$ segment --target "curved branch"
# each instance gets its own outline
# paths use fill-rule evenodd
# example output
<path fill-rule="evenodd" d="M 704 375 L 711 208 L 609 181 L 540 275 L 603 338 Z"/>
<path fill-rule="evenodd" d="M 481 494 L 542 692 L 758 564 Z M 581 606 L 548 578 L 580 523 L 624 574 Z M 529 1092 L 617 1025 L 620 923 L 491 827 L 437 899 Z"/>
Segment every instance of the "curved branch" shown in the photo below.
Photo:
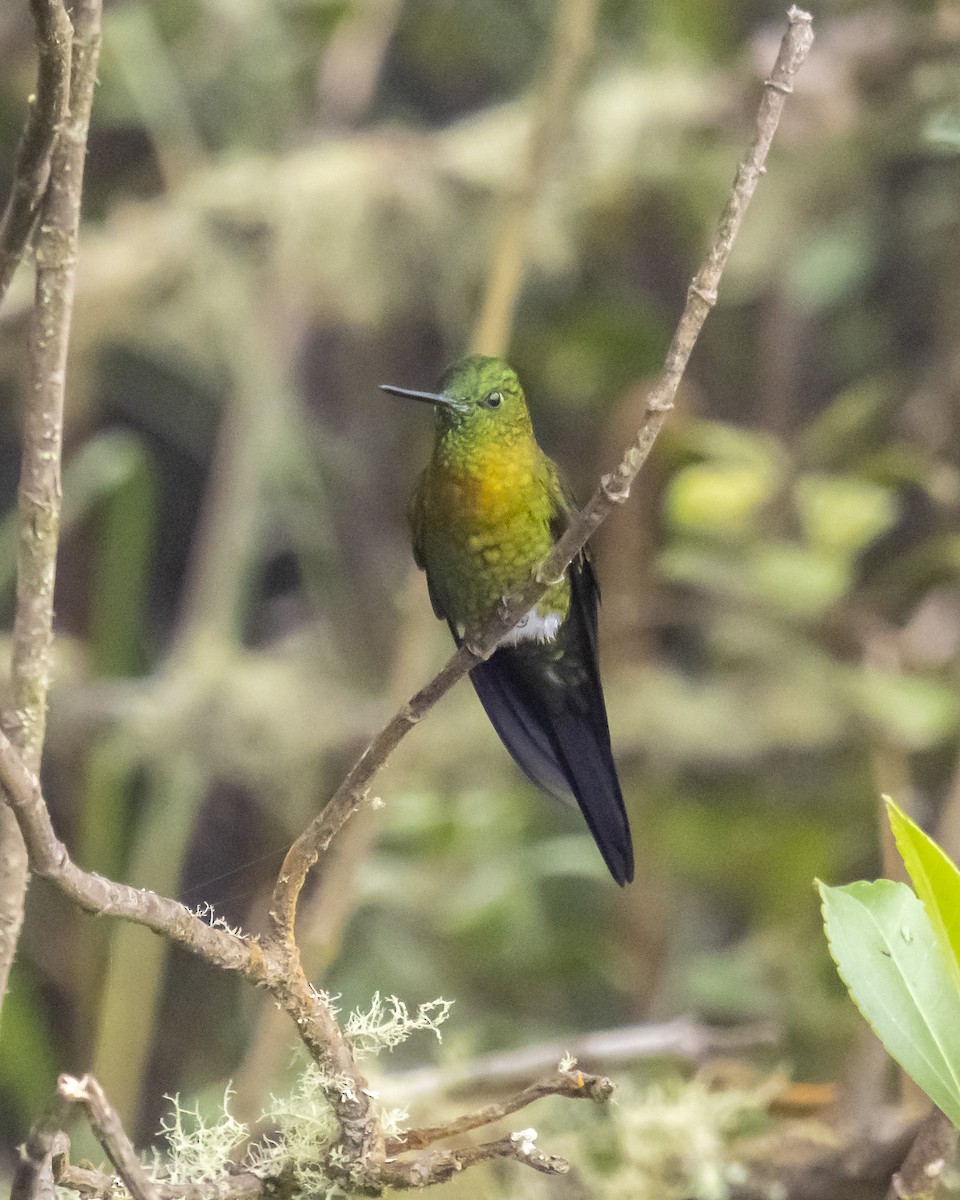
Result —
<path fill-rule="evenodd" d="M 56 835 L 37 777 L 28 768 L 10 739 L 0 730 L 0 782 L 16 818 L 34 871 L 54 883 L 70 899 L 86 912 L 118 917 L 166 936 L 214 965 L 243 973 L 257 982 L 265 981 L 266 970 L 257 944 L 221 927 L 209 925 L 180 903 L 145 889 L 138 889 L 81 869 L 71 859 L 66 847 Z"/>
<path fill-rule="evenodd" d="M 90 1073 L 78 1078 L 64 1074 L 58 1078 L 58 1092 L 66 1102 L 84 1107 L 92 1129 L 119 1176 L 127 1188 L 133 1200 L 159 1200 L 159 1192 L 147 1175 L 142 1163 L 122 1125 L 119 1116 L 108 1100 L 99 1082 Z"/>
<path fill-rule="evenodd" d="M 271 916 L 274 937 L 292 941 L 298 896 L 307 874 L 341 828 L 365 800 L 370 783 L 398 744 L 454 684 L 496 649 L 500 642 L 562 573 L 613 509 L 623 504 L 664 423 L 705 320 L 716 301 L 720 280 L 747 208 L 759 181 L 794 76 L 802 65 L 813 41 L 812 16 L 794 6 L 788 12 L 788 25 L 771 75 L 765 82 L 752 142 L 736 173 L 733 187 L 704 262 L 688 289 L 686 304 L 667 352 L 664 368 L 647 401 L 639 432 L 614 471 L 603 477 L 597 490 L 526 586 L 504 603 L 498 616 L 475 643 L 462 645 L 433 680 L 417 692 L 368 745 L 323 810 L 293 844 L 286 857 L 274 889 Z"/>
<path fill-rule="evenodd" d="M 605 1103 L 615 1091 L 612 1081 L 606 1077 L 585 1074 L 572 1066 L 568 1069 L 560 1069 L 552 1076 L 532 1084 L 504 1100 L 496 1102 L 442 1125 L 410 1130 L 387 1140 L 386 1149 L 390 1156 L 426 1147 L 438 1141 L 457 1136 L 496 1122 L 547 1096 L 559 1096 L 570 1099 L 590 1100 L 596 1103 Z"/>

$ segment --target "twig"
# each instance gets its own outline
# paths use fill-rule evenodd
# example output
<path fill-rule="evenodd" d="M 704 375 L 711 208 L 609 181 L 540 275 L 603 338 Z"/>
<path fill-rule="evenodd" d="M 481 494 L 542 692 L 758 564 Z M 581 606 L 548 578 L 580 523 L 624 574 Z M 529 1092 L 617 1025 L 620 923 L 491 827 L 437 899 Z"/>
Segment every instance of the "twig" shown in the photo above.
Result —
<path fill-rule="evenodd" d="M 50 1113 L 36 1123 L 25 1143 L 18 1147 L 18 1162 L 13 1177 L 9 1200 L 55 1200 L 58 1177 L 58 1160 L 63 1160 L 69 1147 L 69 1141 L 62 1129 L 68 1106 L 61 1097 L 57 1102 Z"/>
<path fill-rule="evenodd" d="M 63 119 L 68 107 L 71 67 L 72 25 L 61 0 L 30 0 L 36 31 L 38 66 L 36 93 L 30 99 L 28 116 L 17 152 L 12 188 L 0 221 L 0 303 L 3 299 L 21 260 L 37 217 L 49 176 L 52 151 Z"/>
<path fill-rule="evenodd" d="M 90 1073 L 78 1078 L 64 1074 L 58 1078 L 58 1092 L 67 1100 L 84 1108 L 94 1133 L 134 1200 L 159 1200 L 159 1193 L 147 1174 L 123 1127 L 118 1115 L 109 1102 L 101 1086 Z"/>
<path fill-rule="evenodd" d="M 446 1182 L 461 1172 L 481 1162 L 497 1159 L 511 1159 L 545 1174 L 555 1175 L 566 1174 L 570 1166 L 564 1159 L 542 1153 L 536 1146 L 537 1131 L 533 1129 L 526 1129 L 508 1135 L 498 1140 L 456 1149 L 434 1151 L 413 1160 L 389 1161 L 384 1166 L 382 1178 L 385 1185 L 398 1190 L 418 1189 Z"/>
<path fill-rule="evenodd" d="M 292 1019 L 310 1053 L 338 1079 L 349 1081 L 350 1087 L 332 1086 L 327 1096 L 343 1128 L 349 1170 L 353 1164 L 377 1160 L 376 1145 L 380 1134 L 372 1099 L 327 999 L 310 985 L 301 968 L 295 944 L 277 943 L 261 946 L 257 940 L 205 922 L 180 903 L 145 889 L 137 889 L 80 869 L 71 860 L 64 844 L 56 837 L 37 777 L 28 771 L 12 743 L 0 731 L 0 781 L 17 818 L 35 871 L 56 883 L 77 905 L 88 912 L 120 917 L 164 935 L 218 967 L 239 972 L 255 983 L 264 984 Z"/>
<path fill-rule="evenodd" d="M 158 1182 L 154 1185 L 156 1194 L 164 1200 L 250 1200 L 262 1196 L 276 1197 L 284 1194 L 274 1187 L 272 1180 L 262 1178 L 248 1171 L 213 1180 L 200 1180 L 187 1183 Z M 64 1164 L 57 1177 L 58 1185 L 76 1190 L 81 1196 L 105 1200 L 116 1200 L 116 1177 L 103 1171 L 85 1166 Z"/>
<path fill-rule="evenodd" d="M 496 1122 L 547 1096 L 559 1096 L 571 1099 L 586 1099 L 603 1104 L 614 1092 L 614 1084 L 606 1077 L 586 1074 L 572 1067 L 557 1071 L 553 1076 L 530 1085 L 507 1099 L 490 1104 L 445 1124 L 410 1130 L 387 1140 L 386 1147 L 388 1155 L 395 1155 L 411 1150 L 422 1149 L 436 1142 L 468 1132 Z"/>
<path fill-rule="evenodd" d="M 471 344 L 475 353 L 502 354 L 506 345 L 522 280 L 532 214 L 547 175 L 548 163 L 572 117 L 574 92 L 593 45 L 597 0 L 566 0 L 559 13 L 554 29 L 546 80 L 531 131 L 526 162 L 522 168 L 519 185 L 509 199 L 496 237 L 493 257 L 482 309 Z"/>
<path fill-rule="evenodd" d="M 257 1197 L 283 1195 L 271 1190 L 271 1182 L 248 1172 L 213 1180 L 202 1180 L 185 1183 L 158 1182 L 154 1184 L 156 1194 L 164 1200 L 252 1200 Z M 98 1169 L 65 1163 L 57 1176 L 57 1183 L 62 1187 L 73 1189 L 83 1197 L 99 1200 L 116 1200 L 116 1176 Z"/>
<path fill-rule="evenodd" d="M 10 740 L 0 731 L 0 781 L 19 824 L 34 870 L 57 884 L 66 895 L 87 912 L 120 917 L 164 935 L 219 968 L 238 971 L 253 982 L 266 986 L 292 1019 L 310 1053 L 334 1075 L 350 1082 L 350 1088 L 332 1087 L 328 1096 L 345 1132 L 346 1150 L 350 1165 L 370 1158 L 379 1134 L 372 1100 L 326 997 L 314 990 L 302 972 L 296 945 L 283 943 L 261 946 L 257 940 L 205 922 L 180 903 L 145 889 L 137 889 L 80 869 L 71 860 L 64 844 L 57 838 L 36 776 L 28 770 Z"/>
<path fill-rule="evenodd" d="M 525 258 L 529 217 L 545 174 L 546 163 L 570 116 L 572 96 L 582 68 L 592 46 L 597 0 L 566 0 L 555 24 L 549 62 L 546 69 L 547 80 L 530 138 L 528 160 L 521 186 L 508 206 L 498 239 L 492 268 L 472 344 L 481 349 L 496 350 L 507 340 Z M 294 946 L 294 910 L 273 908 L 273 936 L 280 945 Z M 324 850 L 342 826 L 341 820 L 322 836 Z M 381 20 L 389 19 L 386 8 L 379 16 Z M 221 572 L 213 576 L 221 587 Z M 361 13 L 361 22 L 371 15 Z M 354 807 L 345 815 L 344 820 L 355 811 Z M 232 490 L 229 502 L 235 503 Z"/>
<path fill-rule="evenodd" d="M 447 1181 L 463 1171 L 482 1162 L 497 1159 L 511 1159 L 544 1174 L 559 1175 L 569 1172 L 569 1165 L 564 1159 L 541 1152 L 536 1145 L 537 1133 L 535 1129 L 525 1129 L 492 1141 L 454 1149 L 434 1151 L 412 1159 L 387 1161 L 380 1170 L 377 1183 L 369 1188 L 370 1194 L 379 1195 L 384 1187 L 400 1190 L 419 1189 Z M 153 1195 L 162 1200 L 247 1200 L 253 1197 L 267 1197 L 282 1194 L 283 1180 L 262 1179 L 248 1171 L 218 1179 L 186 1184 L 157 1183 Z M 115 1195 L 115 1178 L 101 1171 L 69 1166 L 59 1174 L 57 1182 L 74 1188 L 85 1196 L 108 1200 Z M 350 1194 L 358 1194 L 355 1185 Z"/>
<path fill-rule="evenodd" d="M 664 370 L 647 399 L 646 410 L 639 432 L 616 469 L 602 478 L 600 486 L 526 586 L 504 603 L 498 616 L 474 645 L 464 644 L 435 677 L 410 700 L 371 741 L 321 813 L 294 842 L 284 862 L 274 890 L 271 915 L 275 937 L 292 939 L 297 899 L 307 874 L 343 825 L 363 803 L 371 781 L 398 744 L 448 690 L 492 651 L 567 567 L 614 507 L 623 504 L 665 421 L 690 356 L 709 311 L 716 302 L 720 279 L 745 213 L 758 182 L 792 82 L 812 43 L 812 17 L 794 6 L 788 12 L 788 28 L 771 75 L 765 83 L 752 143 L 736 174 L 733 189 L 704 262 L 688 289 L 686 304 L 668 349 Z"/>

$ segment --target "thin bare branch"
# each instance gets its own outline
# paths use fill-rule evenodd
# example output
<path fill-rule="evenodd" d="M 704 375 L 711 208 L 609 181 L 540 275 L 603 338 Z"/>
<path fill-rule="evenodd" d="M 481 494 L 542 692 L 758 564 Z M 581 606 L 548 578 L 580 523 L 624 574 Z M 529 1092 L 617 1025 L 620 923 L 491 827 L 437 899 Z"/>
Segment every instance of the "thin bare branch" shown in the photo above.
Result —
<path fill-rule="evenodd" d="M 118 1116 L 97 1080 L 90 1073 L 78 1078 L 64 1074 L 58 1078 L 58 1090 L 61 1096 L 69 1102 L 83 1107 L 94 1133 L 115 1169 L 127 1188 L 133 1200 L 160 1200 L 158 1191 L 147 1175 L 142 1163 L 127 1135 Z"/>
<path fill-rule="evenodd" d="M 504 602 L 498 617 L 474 644 L 464 643 L 433 680 L 417 692 L 371 741 L 321 813 L 294 843 L 287 855 L 274 889 L 271 913 L 275 937 L 292 939 L 297 900 L 307 874 L 343 825 L 364 802 L 371 781 L 399 743 L 450 688 L 497 648 L 498 644 L 562 573 L 613 509 L 624 502 L 663 425 L 704 322 L 716 299 L 721 276 L 764 166 L 794 76 L 806 58 L 813 39 L 811 16 L 794 6 L 788 12 L 788 25 L 771 75 L 765 82 L 751 145 L 738 168 L 731 194 L 704 262 L 688 289 L 686 304 L 668 349 L 664 369 L 648 398 L 640 430 L 616 469 L 602 478 L 600 486 L 526 586 Z"/>
<path fill-rule="evenodd" d="M 298 948 L 292 943 L 273 943 L 262 946 L 257 940 L 216 925 L 209 925 L 180 903 L 145 889 L 137 889 L 82 870 L 72 861 L 64 844 L 57 838 L 36 776 L 28 770 L 11 741 L 0 731 L 0 781 L 19 824 L 34 870 L 52 881 L 84 911 L 118 917 L 160 933 L 219 968 L 240 972 L 254 983 L 265 985 L 294 1023 L 309 1052 L 340 1081 L 349 1080 L 350 1087 L 332 1086 L 328 1096 L 343 1128 L 345 1153 L 350 1163 L 379 1162 L 379 1125 L 367 1086 L 326 998 L 309 984 L 300 966 Z"/>
<path fill-rule="evenodd" d="M 36 1123 L 25 1143 L 18 1147 L 18 1161 L 13 1177 L 9 1200 L 55 1200 L 57 1183 L 61 1167 L 69 1148 L 69 1141 L 62 1129 L 68 1106 L 60 1097 L 50 1113 Z"/>
<path fill-rule="evenodd" d="M 250 1200 L 261 1195 L 275 1197 L 284 1194 L 273 1186 L 273 1180 L 266 1180 L 249 1172 L 241 1173 L 214 1180 L 203 1180 L 187 1183 L 156 1182 L 154 1186 L 156 1194 L 164 1200 Z M 112 1174 L 86 1166 L 65 1163 L 55 1178 L 60 1186 L 73 1189 L 82 1196 L 98 1200 L 116 1200 L 116 1177 Z"/>
<path fill-rule="evenodd" d="M 508 1098 L 490 1104 L 445 1124 L 410 1130 L 387 1140 L 386 1149 L 390 1156 L 427 1147 L 438 1141 L 457 1136 L 496 1122 L 547 1096 L 559 1096 L 571 1099 L 586 1099 L 603 1104 L 614 1092 L 613 1082 L 606 1077 L 585 1074 L 572 1066 L 568 1069 L 558 1070 L 554 1075 L 530 1085 Z"/>
<path fill-rule="evenodd" d="M 497 1140 L 449 1150 L 436 1150 L 409 1160 L 388 1161 L 383 1168 L 382 1178 L 385 1185 L 398 1190 L 419 1189 L 448 1181 L 465 1170 L 482 1162 L 497 1159 L 511 1159 L 544 1174 L 557 1175 L 566 1174 L 570 1167 L 565 1159 L 543 1153 L 536 1145 L 537 1132 L 533 1129 L 526 1129 L 509 1134 Z"/>
<path fill-rule="evenodd" d="M 71 70 L 72 25 L 61 0 L 30 0 L 36 31 L 38 66 L 36 93 L 29 100 L 30 109 L 15 160 L 13 181 L 7 203 L 0 219 L 0 303 L 3 298 L 22 258 L 37 218 L 49 177 L 52 151 L 68 108 Z"/>
<path fill-rule="evenodd" d="M 12 657 L 13 711 L 4 722 L 30 770 L 38 770 L 45 727 L 47 695 L 51 674 L 53 601 L 61 499 L 60 467 L 67 356 L 75 284 L 83 172 L 100 40 L 100 0 L 78 0 L 73 11 L 74 32 L 69 116 L 63 124 L 52 155 L 50 173 L 36 238 L 36 286 L 30 335 L 31 389 L 27 404 L 18 501 L 19 525 L 17 595 Z"/>

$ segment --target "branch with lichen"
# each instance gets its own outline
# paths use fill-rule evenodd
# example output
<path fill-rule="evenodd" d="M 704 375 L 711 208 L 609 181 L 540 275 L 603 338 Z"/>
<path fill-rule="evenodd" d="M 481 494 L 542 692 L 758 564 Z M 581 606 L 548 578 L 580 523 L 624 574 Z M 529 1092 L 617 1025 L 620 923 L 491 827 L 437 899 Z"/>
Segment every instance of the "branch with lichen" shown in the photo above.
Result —
<path fill-rule="evenodd" d="M 247 1139 L 248 1129 L 229 1114 L 226 1096 L 220 1120 L 207 1123 L 196 1113 L 185 1113 L 175 1099 L 173 1116 L 163 1126 L 175 1160 L 173 1171 L 156 1163 L 152 1169 L 139 1158 L 101 1086 L 91 1074 L 76 1078 L 63 1074 L 58 1081 L 58 1102 L 52 1113 L 24 1147 L 14 1185 L 14 1196 L 24 1200 L 37 1194 L 29 1190 L 30 1181 L 46 1177 L 58 1186 L 91 1197 L 115 1197 L 118 1176 L 133 1200 L 177 1200 L 188 1195 L 193 1200 L 238 1200 L 242 1197 L 274 1194 L 285 1185 L 296 1193 L 313 1184 L 319 1190 L 332 1179 L 331 1162 L 312 1159 L 310 1153 L 323 1148 L 322 1117 L 311 1111 L 309 1089 L 316 1084 L 316 1073 L 306 1075 L 287 1113 L 275 1102 L 269 1115 L 274 1121 L 289 1116 L 286 1136 L 255 1143 L 238 1163 L 230 1161 L 231 1154 Z M 490 1126 L 544 1098 L 555 1096 L 604 1103 L 614 1092 L 610 1079 L 582 1073 L 570 1059 L 552 1075 L 507 1098 L 445 1125 L 414 1130 L 388 1138 L 385 1158 L 375 1179 L 343 1179 L 358 1191 L 376 1195 L 385 1187 L 408 1191 L 442 1182 L 471 1166 L 493 1159 L 510 1159 L 543 1173 L 562 1174 L 570 1170 L 567 1161 L 539 1150 L 536 1131 L 529 1127 L 483 1142 L 419 1153 L 438 1141 Z M 70 1106 L 80 1105 L 115 1171 L 107 1172 L 69 1163 L 69 1145 L 61 1128 Z M 292 1121 L 300 1121 L 295 1135 Z"/>
<path fill-rule="evenodd" d="M 604 477 L 593 497 L 529 582 L 505 601 L 497 618 L 474 644 L 462 647 L 431 682 L 421 689 L 371 742 L 328 803 L 289 850 L 272 894 L 270 933 L 262 941 L 205 921 L 171 899 L 117 883 L 78 869 L 55 834 L 37 778 L 45 689 L 23 755 L 10 737 L 0 735 L 0 779 L 29 850 L 31 864 L 87 911 L 120 917 L 160 932 L 218 967 L 237 971 L 268 990 L 292 1020 L 319 1069 L 318 1085 L 335 1116 L 339 1131 L 321 1166 L 325 1177 L 359 1192 L 378 1195 L 384 1187 L 411 1188 L 439 1182 L 480 1161 L 508 1157 L 550 1174 L 565 1170 L 565 1164 L 538 1151 L 529 1130 L 481 1144 L 405 1157 L 410 1151 L 485 1125 L 545 1095 L 607 1095 L 610 1085 L 567 1069 L 511 1099 L 444 1125 L 415 1131 L 406 1144 L 386 1133 L 381 1115 L 357 1063 L 356 1053 L 328 998 L 312 988 L 302 969 L 295 934 L 297 900 L 308 873 L 340 829 L 365 800 L 370 782 L 402 739 L 456 681 L 495 650 L 500 641 L 559 576 L 610 512 L 624 502 L 665 420 L 701 328 L 716 298 L 721 275 L 764 165 L 787 95 L 812 42 L 810 16 L 793 7 L 776 63 L 764 87 L 753 141 L 738 170 L 731 194 L 704 263 L 688 290 L 687 302 L 668 351 L 664 371 L 649 397 L 637 436 L 614 471 Z M 44 505 L 46 493 L 26 494 L 25 502 L 42 501 L 31 513 L 41 524 L 58 511 L 58 460 L 51 500 Z M 49 627 L 39 622 L 31 635 L 25 623 L 21 641 L 43 657 L 49 649 Z M 65 243 L 59 238 L 50 244 L 52 283 L 74 264 L 57 256 Z M 76 217 L 80 194 L 61 192 L 53 211 Z M 75 45 L 75 79 L 79 61 L 89 64 L 90 46 L 81 38 Z M 52 348 L 37 343 L 38 365 L 55 366 Z M 52 559 L 45 576 L 35 582 L 42 602 L 44 580 L 52 596 Z M 61 296 L 61 323 L 69 320 L 70 287 Z M 95 0 L 77 1 L 76 14 L 97 12 Z M 81 143 L 64 136 L 64 143 L 73 155 Z M 55 372 L 44 377 L 54 397 Z M 100 1120 L 94 1105 L 86 1104 L 92 1122 Z M 185 1195 L 156 1185 L 161 1196 Z M 55 340 L 56 354 L 65 353 L 65 344 Z M 235 1193 L 210 1191 L 220 1197 Z"/>

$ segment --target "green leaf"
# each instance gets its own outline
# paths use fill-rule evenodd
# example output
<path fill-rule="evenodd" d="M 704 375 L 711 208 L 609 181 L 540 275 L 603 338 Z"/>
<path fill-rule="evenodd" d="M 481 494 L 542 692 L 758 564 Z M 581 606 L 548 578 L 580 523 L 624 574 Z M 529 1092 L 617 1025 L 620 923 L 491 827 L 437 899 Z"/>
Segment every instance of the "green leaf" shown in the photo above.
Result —
<path fill-rule="evenodd" d="M 941 951 L 953 978 L 954 989 L 960 996 L 960 871 L 939 845 L 914 823 L 888 796 L 886 800 L 888 818 L 899 850 L 918 896 L 923 903 L 941 947 Z"/>
<path fill-rule="evenodd" d="M 779 612 L 801 618 L 812 618 L 821 615 L 827 608 L 840 600 L 849 582 L 849 571 L 839 559 L 784 541 L 777 540 L 758 544 L 753 549 L 747 563 L 747 577 L 754 594 L 772 603 Z"/>
<path fill-rule="evenodd" d="M 777 477 L 765 467 L 749 463 L 711 462 L 693 464 L 677 472 L 668 490 L 667 509 L 670 520 L 678 528 L 702 532 L 734 535 L 748 531 L 762 506 L 770 501 L 777 488 Z"/>
<path fill-rule="evenodd" d="M 905 884 L 879 880 L 831 888 L 819 883 L 825 926 L 832 956 L 855 1003 L 893 1057 L 959 1128 L 960 1124 L 960 1000 L 923 904 Z"/>
<path fill-rule="evenodd" d="M 815 548 L 847 557 L 854 554 L 891 527 L 897 516 L 896 498 L 892 489 L 851 476 L 808 474 L 798 479 L 794 490 L 795 502 L 806 537 Z"/>

